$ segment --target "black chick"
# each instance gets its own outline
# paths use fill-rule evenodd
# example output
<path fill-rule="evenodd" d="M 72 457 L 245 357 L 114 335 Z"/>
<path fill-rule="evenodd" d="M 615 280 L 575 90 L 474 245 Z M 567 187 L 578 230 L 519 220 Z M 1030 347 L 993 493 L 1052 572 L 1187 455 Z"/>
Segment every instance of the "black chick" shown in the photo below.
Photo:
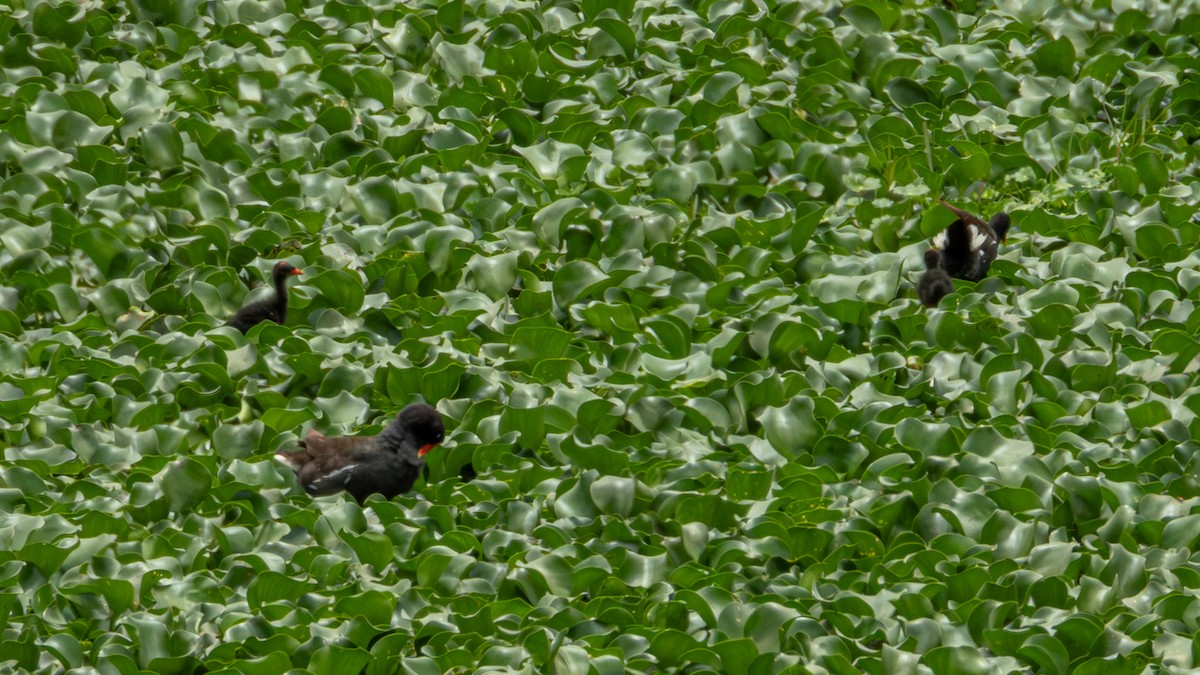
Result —
<path fill-rule="evenodd" d="M 931 248 L 926 250 L 924 255 L 926 270 L 918 281 L 917 288 L 918 296 L 923 304 L 929 307 L 937 306 L 942 297 L 954 291 L 954 287 L 950 275 L 941 267 L 942 261 L 939 251 Z"/>
<path fill-rule="evenodd" d="M 229 321 L 227 325 L 235 328 L 244 334 L 253 326 L 265 320 L 269 320 L 282 325 L 286 323 L 286 317 L 288 300 L 286 282 L 289 276 L 303 274 L 301 270 L 284 261 L 280 261 L 273 268 L 272 277 L 275 288 L 275 297 L 255 302 L 247 305 L 238 311 Z"/>

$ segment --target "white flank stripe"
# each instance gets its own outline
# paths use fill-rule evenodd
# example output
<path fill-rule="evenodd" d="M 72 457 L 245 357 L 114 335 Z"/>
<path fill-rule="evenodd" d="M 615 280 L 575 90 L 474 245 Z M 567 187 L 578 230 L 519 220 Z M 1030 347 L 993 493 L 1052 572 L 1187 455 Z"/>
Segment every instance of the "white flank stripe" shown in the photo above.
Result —
<path fill-rule="evenodd" d="M 350 473 L 356 468 L 357 464 L 352 464 L 333 471 L 323 478 L 315 482 L 320 483 L 333 483 L 341 476 L 341 482 L 344 486 L 349 481 Z"/>

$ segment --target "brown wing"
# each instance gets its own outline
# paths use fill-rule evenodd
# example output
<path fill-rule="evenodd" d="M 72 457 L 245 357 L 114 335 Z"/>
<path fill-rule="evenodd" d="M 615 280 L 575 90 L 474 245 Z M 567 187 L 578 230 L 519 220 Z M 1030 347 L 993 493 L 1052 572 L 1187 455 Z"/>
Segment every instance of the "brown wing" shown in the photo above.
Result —
<path fill-rule="evenodd" d="M 306 484 L 339 469 L 362 460 L 377 451 L 375 447 L 376 436 L 346 437 L 328 437 L 315 430 L 310 430 L 299 444 L 302 450 L 285 454 L 284 459 L 294 467 L 301 483 Z"/>

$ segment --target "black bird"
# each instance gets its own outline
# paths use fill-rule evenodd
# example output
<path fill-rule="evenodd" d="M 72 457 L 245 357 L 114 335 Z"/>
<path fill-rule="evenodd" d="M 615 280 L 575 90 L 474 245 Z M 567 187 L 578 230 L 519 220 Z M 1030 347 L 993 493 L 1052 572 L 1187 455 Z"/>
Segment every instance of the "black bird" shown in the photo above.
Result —
<path fill-rule="evenodd" d="M 922 275 L 917 285 L 917 293 L 923 304 L 929 307 L 937 306 L 942 297 L 954 291 L 953 283 L 950 276 L 941 266 L 941 254 L 935 249 L 926 249 L 925 258 L 926 271 Z"/>
<path fill-rule="evenodd" d="M 265 320 L 270 320 L 281 325 L 286 322 L 286 317 L 288 301 L 286 283 L 288 276 L 303 274 L 301 270 L 284 261 L 280 261 L 273 267 L 272 276 L 276 292 L 274 297 L 249 304 L 238 311 L 229 321 L 227 325 L 235 328 L 244 334 L 253 326 Z"/>
<path fill-rule="evenodd" d="M 425 404 L 413 404 L 404 408 L 390 425 L 376 436 L 328 437 L 312 429 L 300 443 L 302 449 L 297 451 L 279 451 L 275 457 L 294 469 L 301 485 L 312 495 L 325 495 L 347 490 L 361 504 L 369 495 L 377 493 L 388 499 L 409 491 L 421 473 L 425 454 L 444 440 L 444 426 L 440 413 L 432 406 Z"/>
<path fill-rule="evenodd" d="M 999 244 L 1004 241 L 1011 224 L 1008 214 L 999 212 L 987 223 L 964 211 L 945 202 L 940 203 L 959 217 L 944 230 L 933 238 L 932 247 L 940 253 L 940 266 L 951 277 L 977 282 L 984 278 L 997 255 Z"/>

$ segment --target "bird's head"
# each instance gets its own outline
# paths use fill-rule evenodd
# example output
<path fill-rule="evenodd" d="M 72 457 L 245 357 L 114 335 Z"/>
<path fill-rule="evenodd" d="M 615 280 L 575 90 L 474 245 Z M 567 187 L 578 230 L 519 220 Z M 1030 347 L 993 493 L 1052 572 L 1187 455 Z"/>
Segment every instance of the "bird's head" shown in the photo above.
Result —
<path fill-rule="evenodd" d="M 279 278 L 284 278 L 289 275 L 302 275 L 302 270 L 295 267 L 286 261 L 278 261 L 273 269 L 273 275 Z"/>

